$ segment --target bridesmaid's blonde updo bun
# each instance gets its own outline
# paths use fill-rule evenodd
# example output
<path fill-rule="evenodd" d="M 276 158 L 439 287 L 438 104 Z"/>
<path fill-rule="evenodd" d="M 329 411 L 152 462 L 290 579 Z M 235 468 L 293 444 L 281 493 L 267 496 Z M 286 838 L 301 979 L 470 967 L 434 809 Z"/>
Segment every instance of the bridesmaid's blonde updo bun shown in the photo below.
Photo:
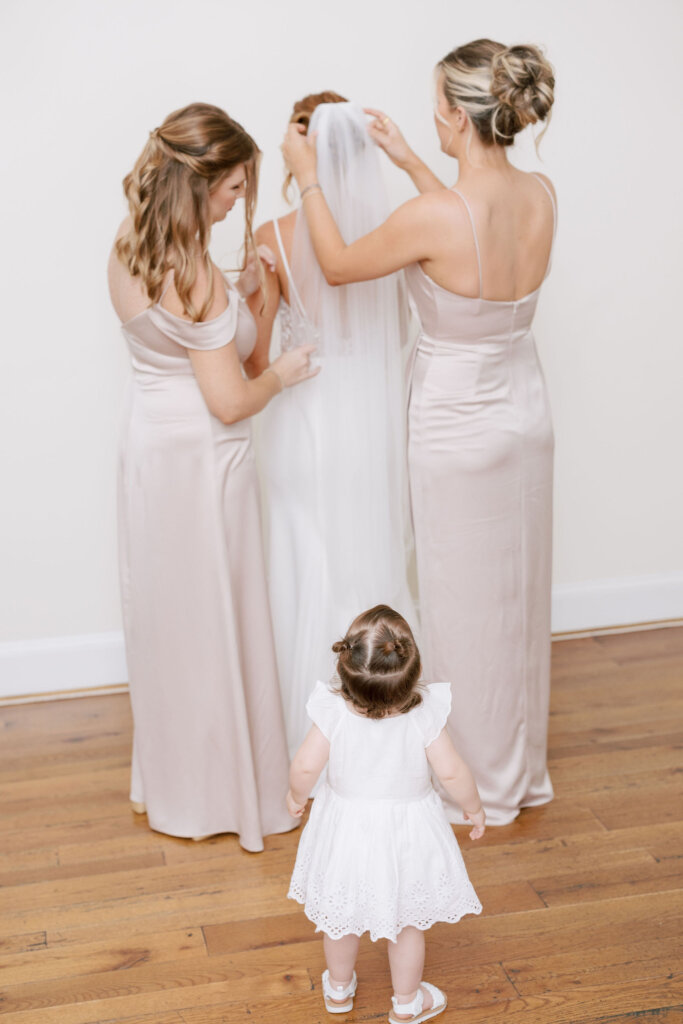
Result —
<path fill-rule="evenodd" d="M 455 49 L 438 63 L 437 71 L 442 73 L 444 94 L 451 109 L 463 107 L 483 144 L 512 145 L 515 136 L 529 124 L 548 122 L 553 104 L 555 80 L 553 69 L 538 47 L 531 45 L 519 45 L 508 47 L 488 39 L 480 39 Z"/>
<path fill-rule="evenodd" d="M 340 692 L 345 699 L 369 718 L 380 719 L 392 713 L 405 713 L 421 703 L 422 699 L 418 687 L 421 670 L 420 656 L 411 629 L 401 615 L 386 605 L 378 605 L 358 616 L 350 626 L 344 638 L 333 645 L 332 650 L 338 655 L 337 670 L 341 683 Z"/>
<path fill-rule="evenodd" d="M 244 163 L 246 174 L 245 207 L 245 262 L 254 248 L 252 226 L 257 190 L 259 149 L 250 135 L 221 109 L 210 104 L 194 103 L 172 113 L 152 132 L 132 170 L 122 181 L 132 221 L 130 229 L 116 242 L 117 255 L 132 276 L 140 279 L 150 300 L 155 303 L 160 298 L 164 279 L 169 269 L 175 270 L 175 288 L 189 317 L 195 322 L 203 319 L 211 305 L 213 294 L 212 288 L 199 310 L 193 306 L 189 295 L 196 280 L 198 259 L 205 264 L 210 282 L 213 278 L 208 248 L 211 228 L 209 195 L 234 168 Z"/>

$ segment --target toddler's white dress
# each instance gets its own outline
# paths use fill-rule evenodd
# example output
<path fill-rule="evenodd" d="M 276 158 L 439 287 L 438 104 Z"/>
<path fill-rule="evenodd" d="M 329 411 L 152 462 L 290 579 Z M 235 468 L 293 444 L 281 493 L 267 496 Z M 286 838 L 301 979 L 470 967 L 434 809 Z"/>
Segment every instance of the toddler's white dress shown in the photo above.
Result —
<path fill-rule="evenodd" d="M 406 714 L 375 720 L 354 713 L 333 686 L 318 682 L 306 706 L 307 713 L 331 744 L 327 777 L 316 797 L 300 842 L 288 896 L 304 905 L 306 916 L 333 939 L 369 931 L 373 942 L 383 937 L 393 941 L 406 925 L 425 930 L 437 922 L 455 922 L 468 913 L 479 914 L 482 908 L 468 877 L 460 850 L 438 795 L 433 788 L 425 749 L 445 727 L 451 706 L 450 683 L 435 683 L 422 687 L 423 702 Z"/>

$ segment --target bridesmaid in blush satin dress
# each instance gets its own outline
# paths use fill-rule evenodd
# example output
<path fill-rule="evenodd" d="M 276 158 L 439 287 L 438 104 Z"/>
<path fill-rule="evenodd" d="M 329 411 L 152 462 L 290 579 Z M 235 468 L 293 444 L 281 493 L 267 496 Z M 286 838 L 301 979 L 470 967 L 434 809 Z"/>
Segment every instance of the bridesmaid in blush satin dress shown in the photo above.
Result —
<path fill-rule="evenodd" d="M 409 475 L 416 547 L 424 669 L 427 681 L 451 681 L 454 701 L 448 727 L 473 770 L 490 825 L 507 825 L 523 808 L 551 801 L 553 792 L 546 765 L 550 672 L 550 609 L 553 436 L 547 393 L 530 326 L 549 265 L 556 224 L 555 190 L 545 177 L 521 172 L 508 162 L 507 148 L 526 125 L 549 119 L 553 101 L 554 71 L 538 48 L 478 40 L 453 50 L 437 66 L 435 121 L 443 151 L 459 161 L 458 189 L 447 189 L 409 147 L 386 113 L 371 109 L 370 134 L 396 164 L 409 173 L 421 195 L 400 207 L 380 228 L 349 246 L 343 242 L 320 191 L 311 187 L 303 204 L 317 256 L 329 282 L 338 284 L 380 276 L 403 268 L 421 328 L 412 361 L 409 408 Z M 310 146 L 291 130 L 282 149 L 301 190 L 315 183 L 315 157 Z M 443 792 L 447 813 L 453 823 L 463 823 L 462 810 Z"/>
<path fill-rule="evenodd" d="M 521 807 L 546 802 L 554 795 L 546 767 L 546 739 L 549 694 L 552 495 L 554 442 L 548 399 L 531 327 L 541 287 L 515 301 L 485 300 L 482 295 L 482 268 L 474 218 L 463 194 L 458 193 L 471 220 L 479 273 L 479 295 L 471 298 L 448 291 L 429 278 L 417 262 L 406 270 L 407 284 L 422 326 L 414 354 L 409 411 L 409 462 L 425 666 L 431 679 L 453 678 L 451 727 L 467 757 L 472 761 L 490 824 L 504 824 L 513 819 Z M 459 809 L 451 807 L 450 820 L 464 824 Z M 540 177 L 536 179 L 548 194 L 554 214 L 554 197 Z"/>
<path fill-rule="evenodd" d="M 247 248 L 251 250 L 250 220 L 255 194 L 254 164 L 258 151 L 245 130 L 216 107 L 196 103 L 169 116 L 152 134 L 124 185 L 132 215 L 121 227 L 109 263 L 110 292 L 130 354 L 132 369 L 123 423 L 119 472 L 119 551 L 121 590 L 134 731 L 131 790 L 133 810 L 147 813 L 149 825 L 161 833 L 196 839 L 223 832 L 236 833 L 245 850 L 262 851 L 264 835 L 286 831 L 297 825 L 285 810 L 288 758 L 268 606 L 250 418 L 285 386 L 309 378 L 309 349 L 285 355 L 248 381 L 242 374 L 256 342 L 256 325 L 240 295 L 211 263 L 206 247 L 211 223 L 220 220 L 247 193 Z M 239 283 L 248 292 L 258 274 L 254 259 Z"/>

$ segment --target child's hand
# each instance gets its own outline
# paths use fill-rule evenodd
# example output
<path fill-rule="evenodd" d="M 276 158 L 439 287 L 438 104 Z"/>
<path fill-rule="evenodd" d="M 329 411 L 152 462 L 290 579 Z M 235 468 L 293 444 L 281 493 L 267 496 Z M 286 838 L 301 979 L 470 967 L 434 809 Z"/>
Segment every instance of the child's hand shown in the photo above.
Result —
<path fill-rule="evenodd" d="M 300 804 L 294 800 L 291 790 L 288 790 L 286 797 L 286 803 L 288 811 L 291 816 L 296 818 L 302 816 L 306 807 L 306 802 Z"/>
<path fill-rule="evenodd" d="M 474 812 L 463 812 L 465 819 L 471 821 L 475 827 L 469 833 L 471 840 L 476 840 L 482 837 L 485 832 L 485 820 L 486 816 L 483 807 L 480 807 L 478 811 Z"/>

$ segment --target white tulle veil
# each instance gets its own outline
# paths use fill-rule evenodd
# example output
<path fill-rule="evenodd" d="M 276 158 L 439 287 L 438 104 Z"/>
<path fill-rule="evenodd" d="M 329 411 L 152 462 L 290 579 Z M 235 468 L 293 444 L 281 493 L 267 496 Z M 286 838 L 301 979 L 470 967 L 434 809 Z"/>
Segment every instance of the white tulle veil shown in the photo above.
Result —
<path fill-rule="evenodd" d="M 342 635 L 356 614 L 380 602 L 394 606 L 415 628 L 415 614 L 407 583 L 408 514 L 406 460 L 406 412 L 402 349 L 407 324 L 401 274 L 339 287 L 328 286 L 315 257 L 305 217 L 299 210 L 292 247 L 290 297 L 293 344 L 304 344 L 316 337 L 321 373 L 311 381 L 288 390 L 269 433 L 268 454 L 273 484 L 280 480 L 279 493 L 271 503 L 271 598 L 289 738 L 294 746 L 305 728 L 304 698 L 317 678 L 329 678 L 335 665 L 329 646 Z M 377 151 L 366 130 L 367 119 L 359 107 L 349 102 L 319 105 L 312 115 L 309 131 L 317 133 L 318 179 L 343 238 L 349 243 L 373 230 L 387 218 L 389 208 Z M 296 593 L 281 593 L 289 578 Z M 299 512 L 284 516 L 285 505 L 291 514 L 295 502 Z"/>

